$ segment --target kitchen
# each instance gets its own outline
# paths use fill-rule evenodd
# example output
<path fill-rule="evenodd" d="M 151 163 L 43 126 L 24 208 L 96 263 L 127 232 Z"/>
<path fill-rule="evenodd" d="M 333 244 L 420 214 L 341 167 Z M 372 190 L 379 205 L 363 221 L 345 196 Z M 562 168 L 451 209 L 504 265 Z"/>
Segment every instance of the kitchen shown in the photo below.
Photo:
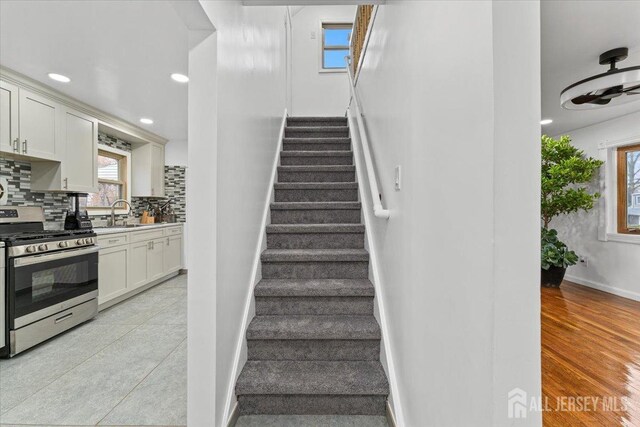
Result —
<path fill-rule="evenodd" d="M 186 210 L 187 29 L 170 4 L 136 2 L 111 9 L 107 1 L 84 8 L 73 1 L 36 4 L 30 2 L 3 2 L 0 8 L 0 292 L 0 424 L 79 425 L 186 425 Z M 95 30 L 96 22 L 104 24 L 122 19 L 118 37 Z M 127 42 L 141 31 L 147 31 L 152 41 Z M 26 25 L 29 37 L 16 37 Z"/>

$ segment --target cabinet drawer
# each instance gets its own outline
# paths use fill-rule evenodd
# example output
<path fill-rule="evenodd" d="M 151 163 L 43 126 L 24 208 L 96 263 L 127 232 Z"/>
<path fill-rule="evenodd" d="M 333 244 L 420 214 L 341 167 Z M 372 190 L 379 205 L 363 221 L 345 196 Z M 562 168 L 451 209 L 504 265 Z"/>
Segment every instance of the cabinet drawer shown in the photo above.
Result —
<path fill-rule="evenodd" d="M 166 231 L 166 236 L 181 235 L 182 233 L 182 226 L 177 226 L 179 227 L 169 227 L 165 229 Z"/>
<path fill-rule="evenodd" d="M 125 232 L 121 234 L 111 234 L 102 236 L 98 236 L 98 241 L 97 239 L 98 245 L 102 248 L 107 248 L 130 243 L 129 242 L 129 236 Z"/>
<path fill-rule="evenodd" d="M 164 237 L 164 230 L 162 228 L 154 230 L 140 231 L 133 232 L 131 235 L 131 242 L 138 242 L 150 240 L 157 239 Z"/>

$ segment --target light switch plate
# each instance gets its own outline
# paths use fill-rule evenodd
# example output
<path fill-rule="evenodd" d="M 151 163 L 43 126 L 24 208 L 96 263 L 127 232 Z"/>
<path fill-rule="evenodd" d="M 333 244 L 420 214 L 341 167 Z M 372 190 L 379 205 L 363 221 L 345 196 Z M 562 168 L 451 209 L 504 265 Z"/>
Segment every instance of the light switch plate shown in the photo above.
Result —
<path fill-rule="evenodd" d="M 310 36 L 311 39 L 316 39 L 316 33 L 315 31 L 311 31 Z"/>
<path fill-rule="evenodd" d="M 401 165 L 400 167 L 399 165 L 395 167 L 395 180 L 394 184 L 396 192 L 401 190 Z"/>

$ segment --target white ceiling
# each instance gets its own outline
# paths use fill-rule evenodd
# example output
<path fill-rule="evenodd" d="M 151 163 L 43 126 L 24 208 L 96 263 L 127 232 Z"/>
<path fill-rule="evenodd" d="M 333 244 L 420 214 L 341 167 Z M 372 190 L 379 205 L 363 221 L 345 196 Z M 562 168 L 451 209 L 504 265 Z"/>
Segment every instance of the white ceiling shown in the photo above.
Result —
<path fill-rule="evenodd" d="M 559 100 L 561 91 L 569 85 L 589 76 L 605 72 L 608 68 L 598 64 L 599 55 L 608 50 L 619 47 L 628 47 L 630 51 L 628 59 L 618 64 L 619 68 L 640 65 L 640 1 L 541 1 L 542 117 L 554 119 L 553 124 L 541 127 L 544 134 L 555 135 L 604 121 L 640 110 L 640 101 L 618 106 L 593 110 L 566 110 L 561 108 Z"/>
<path fill-rule="evenodd" d="M 187 140 L 187 85 L 177 83 L 170 79 L 170 73 L 188 74 L 188 30 L 169 1 L 96 1 L 2 1 L 0 3 L 0 64 L 50 86 L 70 96 L 171 140 Z M 50 71 L 71 77 L 71 82 L 66 84 L 53 81 L 46 76 Z M 154 119 L 154 125 L 143 125 L 138 121 L 142 116 Z"/>

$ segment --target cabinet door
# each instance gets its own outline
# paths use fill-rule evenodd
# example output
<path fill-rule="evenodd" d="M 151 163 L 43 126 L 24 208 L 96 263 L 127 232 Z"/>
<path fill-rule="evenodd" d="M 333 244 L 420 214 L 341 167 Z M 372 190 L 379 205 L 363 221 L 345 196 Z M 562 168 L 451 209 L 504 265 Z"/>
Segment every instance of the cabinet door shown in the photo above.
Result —
<path fill-rule="evenodd" d="M 60 107 L 52 101 L 23 89 L 19 90 L 19 116 L 20 153 L 35 158 L 50 160 L 60 160 L 61 155 L 56 138 L 56 109 Z"/>
<path fill-rule="evenodd" d="M 150 242 L 141 242 L 137 243 L 131 244 L 130 249 L 130 253 L 128 273 L 128 287 L 132 290 L 144 285 L 148 282 L 148 272 L 147 267 L 150 249 L 151 245 Z"/>
<path fill-rule="evenodd" d="M 153 144 L 151 152 L 152 157 L 152 161 L 151 194 L 152 196 L 163 197 L 164 195 L 164 147 L 157 144 Z"/>
<path fill-rule="evenodd" d="M 148 253 L 147 267 L 148 269 L 148 280 L 151 281 L 161 278 L 165 275 L 164 268 L 164 252 L 165 242 L 164 238 L 151 241 L 151 249 Z"/>
<path fill-rule="evenodd" d="M 0 81 L 0 152 L 14 153 L 19 149 L 18 136 L 18 87 L 2 81 Z"/>
<path fill-rule="evenodd" d="M 99 293 L 98 302 L 102 304 L 127 292 L 127 270 L 129 259 L 129 245 L 107 248 L 99 251 L 99 277 L 98 281 Z"/>
<path fill-rule="evenodd" d="M 165 274 L 176 272 L 182 268 L 182 238 L 183 237 L 179 236 L 166 237 L 166 246 L 164 249 L 164 254 Z"/>
<path fill-rule="evenodd" d="M 78 112 L 71 110 L 65 110 L 63 126 L 65 127 L 65 146 L 66 152 L 64 166 L 63 189 L 71 191 L 86 192 L 88 193 L 97 191 L 97 130 L 98 124 L 96 119 Z"/>

